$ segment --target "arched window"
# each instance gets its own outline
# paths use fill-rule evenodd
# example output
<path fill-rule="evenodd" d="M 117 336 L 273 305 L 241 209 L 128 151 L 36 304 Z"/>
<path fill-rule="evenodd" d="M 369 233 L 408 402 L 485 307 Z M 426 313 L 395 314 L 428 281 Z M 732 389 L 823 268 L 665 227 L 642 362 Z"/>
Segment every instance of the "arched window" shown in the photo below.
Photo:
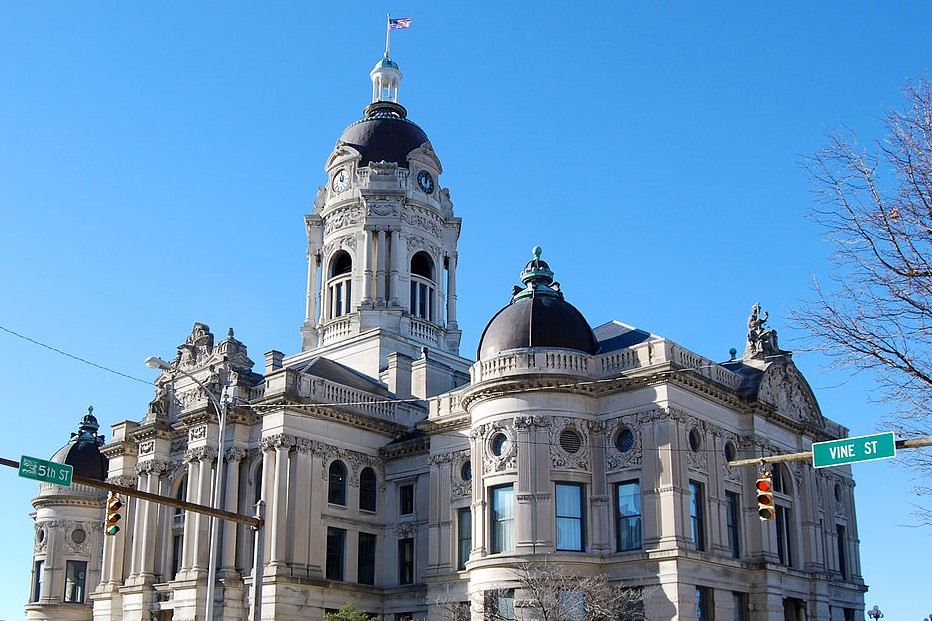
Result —
<path fill-rule="evenodd" d="M 339 505 L 346 505 L 346 478 L 347 470 L 343 463 L 339 461 L 334 461 L 330 466 L 329 470 L 328 499 L 328 503 Z"/>
<path fill-rule="evenodd" d="M 351 311 L 352 297 L 352 258 L 346 251 L 340 250 L 332 257 L 329 268 L 327 285 L 328 289 L 328 318 L 333 319 L 347 314 Z"/>
<path fill-rule="evenodd" d="M 376 511 L 377 499 L 377 480 L 375 472 L 372 468 L 366 467 L 361 471 L 360 478 L 359 505 L 360 510 L 372 511 Z"/>
<path fill-rule="evenodd" d="M 425 319 L 429 321 L 433 320 L 433 300 L 435 288 L 435 272 L 433 260 L 427 252 L 419 251 L 411 258 L 410 312 L 417 317 Z"/>

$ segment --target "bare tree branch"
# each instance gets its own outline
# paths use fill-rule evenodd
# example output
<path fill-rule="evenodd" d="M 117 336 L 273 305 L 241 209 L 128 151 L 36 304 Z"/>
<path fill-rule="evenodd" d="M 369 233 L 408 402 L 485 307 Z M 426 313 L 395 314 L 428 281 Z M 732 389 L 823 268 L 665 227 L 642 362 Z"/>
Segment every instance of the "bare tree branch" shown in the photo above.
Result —
<path fill-rule="evenodd" d="M 834 245 L 832 283 L 827 289 L 815 284 L 815 297 L 793 313 L 793 320 L 812 335 L 820 350 L 832 358 L 837 366 L 869 372 L 878 380 L 880 400 L 890 408 L 885 422 L 904 437 L 928 435 L 932 429 L 932 84 L 925 76 L 905 86 L 903 107 L 886 114 L 887 137 L 870 151 L 861 148 L 854 133 L 846 129 L 829 135 L 827 145 L 805 161 L 819 205 L 810 214 Z M 932 473 L 932 456 L 918 449 L 907 456 L 907 465 L 919 475 Z M 925 509 L 920 517 L 932 525 L 932 513 Z M 929 496 L 932 489 L 918 489 L 917 494 Z"/>

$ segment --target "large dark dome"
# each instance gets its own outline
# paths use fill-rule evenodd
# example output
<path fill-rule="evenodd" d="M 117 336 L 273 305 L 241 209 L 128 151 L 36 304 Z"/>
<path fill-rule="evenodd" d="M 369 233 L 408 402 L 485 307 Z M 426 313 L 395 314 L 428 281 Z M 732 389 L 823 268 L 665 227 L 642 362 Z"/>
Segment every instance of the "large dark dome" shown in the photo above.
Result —
<path fill-rule="evenodd" d="M 99 447 L 103 444 L 103 437 L 96 435 L 99 428 L 97 419 L 89 413 L 80 421 L 78 433 L 73 433 L 70 441 L 51 457 L 51 461 L 56 463 L 72 465 L 74 475 L 100 480 L 105 480 L 107 475 L 109 463 L 107 457 L 100 453 Z"/>
<path fill-rule="evenodd" d="M 526 288 L 516 287 L 511 303 L 496 314 L 486 327 L 480 340 L 477 355 L 480 360 L 510 349 L 534 347 L 571 349 L 590 354 L 598 352 L 599 344 L 590 326 L 582 314 L 572 305 L 564 300 L 558 284 L 553 284 L 553 274 L 546 262 L 540 260 L 540 247 L 534 249 L 536 258 L 527 265 L 521 276 Z"/>
<path fill-rule="evenodd" d="M 403 106 L 390 102 L 378 102 L 369 105 L 366 109 L 364 118 L 350 125 L 340 137 L 340 141 L 357 150 L 363 155 L 359 166 L 367 166 L 371 163 L 386 162 L 396 163 L 401 167 L 407 168 L 407 155 L 428 141 L 426 133 L 417 125 L 406 118 L 406 112 Z"/>

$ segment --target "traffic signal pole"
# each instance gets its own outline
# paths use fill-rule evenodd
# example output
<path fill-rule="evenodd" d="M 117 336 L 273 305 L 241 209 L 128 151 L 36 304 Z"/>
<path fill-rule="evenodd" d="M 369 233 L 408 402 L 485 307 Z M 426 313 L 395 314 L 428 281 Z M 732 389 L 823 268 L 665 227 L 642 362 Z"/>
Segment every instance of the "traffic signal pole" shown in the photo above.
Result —
<path fill-rule="evenodd" d="M 730 461 L 726 463 L 729 467 L 751 465 L 761 465 L 769 463 L 775 463 L 806 460 L 810 460 L 814 457 L 812 451 L 795 453 L 782 454 Z M 927 447 L 932 445 L 932 437 L 923 437 L 903 440 L 896 440 L 895 444 L 896 450 Z"/>
<path fill-rule="evenodd" d="M 234 522 L 248 526 L 254 530 L 260 530 L 265 521 L 259 517 L 246 515 L 213 508 L 208 506 L 146 492 L 129 487 L 110 483 L 96 479 L 80 476 L 76 474 L 72 478 L 73 482 L 123 495 L 170 506 Z M 20 468 L 18 462 L 0 457 L 0 465 L 16 468 Z"/>

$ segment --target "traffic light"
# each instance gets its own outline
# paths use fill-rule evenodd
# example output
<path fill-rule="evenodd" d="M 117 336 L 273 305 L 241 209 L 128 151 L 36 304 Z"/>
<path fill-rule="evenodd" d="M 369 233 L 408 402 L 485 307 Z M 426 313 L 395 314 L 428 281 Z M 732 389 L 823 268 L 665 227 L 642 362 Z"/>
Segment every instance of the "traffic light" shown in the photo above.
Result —
<path fill-rule="evenodd" d="M 760 520 L 764 521 L 775 520 L 775 514 L 772 475 L 772 471 L 768 470 L 762 470 L 756 482 L 756 490 L 758 506 L 758 512 Z"/>
<path fill-rule="evenodd" d="M 105 530 L 105 534 L 109 536 L 116 535 L 120 530 L 118 523 L 122 517 L 119 511 L 124 504 L 115 493 L 110 492 L 107 501 L 106 507 Z"/>

